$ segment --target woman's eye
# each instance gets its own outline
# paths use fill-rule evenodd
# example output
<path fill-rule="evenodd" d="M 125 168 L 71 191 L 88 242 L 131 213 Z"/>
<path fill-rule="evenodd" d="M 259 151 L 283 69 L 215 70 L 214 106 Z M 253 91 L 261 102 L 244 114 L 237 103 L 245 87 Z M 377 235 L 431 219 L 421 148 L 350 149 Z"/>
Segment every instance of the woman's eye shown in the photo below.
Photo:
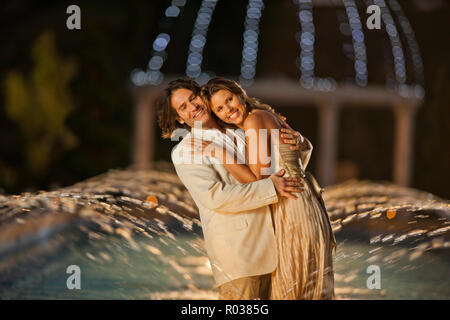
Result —
<path fill-rule="evenodd" d="M 229 97 L 227 100 L 227 102 L 231 102 L 232 101 L 232 97 Z"/>

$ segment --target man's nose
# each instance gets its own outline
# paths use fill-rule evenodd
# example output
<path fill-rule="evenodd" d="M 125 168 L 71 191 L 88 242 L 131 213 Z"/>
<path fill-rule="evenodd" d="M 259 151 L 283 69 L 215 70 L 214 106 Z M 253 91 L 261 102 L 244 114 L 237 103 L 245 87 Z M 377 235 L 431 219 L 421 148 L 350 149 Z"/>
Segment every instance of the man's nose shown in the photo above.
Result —
<path fill-rule="evenodd" d="M 195 103 L 191 102 L 187 105 L 189 105 L 189 110 L 191 111 L 195 111 L 199 109 L 199 105 Z"/>

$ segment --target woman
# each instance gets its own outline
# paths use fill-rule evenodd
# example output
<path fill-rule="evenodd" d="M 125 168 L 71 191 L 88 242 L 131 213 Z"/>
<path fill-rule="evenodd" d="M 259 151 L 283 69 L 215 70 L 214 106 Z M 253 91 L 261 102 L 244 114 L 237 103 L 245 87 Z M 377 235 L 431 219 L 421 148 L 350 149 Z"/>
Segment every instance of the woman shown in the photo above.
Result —
<path fill-rule="evenodd" d="M 265 178 L 270 173 L 268 169 L 276 170 L 285 169 L 287 176 L 300 177 L 303 181 L 303 190 L 296 199 L 290 198 L 281 199 L 278 203 L 273 205 L 272 216 L 277 241 L 278 257 L 278 266 L 272 274 L 270 299 L 334 299 L 334 281 L 332 261 L 332 250 L 336 244 L 328 216 L 320 195 L 315 188 L 311 176 L 305 175 L 304 170 L 309 160 L 309 155 L 300 165 L 297 151 L 291 150 L 290 146 L 279 141 L 278 134 L 279 130 L 283 132 L 285 118 L 277 114 L 270 106 L 260 103 L 257 99 L 248 97 L 246 93 L 238 84 L 233 81 L 222 78 L 213 78 L 202 89 L 202 96 L 214 113 L 222 122 L 225 126 L 242 128 L 245 132 L 246 149 L 247 153 L 246 165 L 230 163 L 225 164 L 227 169 L 240 183 L 246 183 Z M 267 139 L 260 133 L 262 129 L 266 129 Z"/>

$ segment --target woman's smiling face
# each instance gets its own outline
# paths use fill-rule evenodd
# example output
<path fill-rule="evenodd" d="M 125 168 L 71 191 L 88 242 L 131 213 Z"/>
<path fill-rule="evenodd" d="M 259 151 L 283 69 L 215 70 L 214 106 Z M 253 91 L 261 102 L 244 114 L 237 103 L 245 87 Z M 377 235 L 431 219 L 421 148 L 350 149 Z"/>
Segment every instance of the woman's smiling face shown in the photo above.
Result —
<path fill-rule="evenodd" d="M 248 114 L 247 109 L 245 105 L 241 100 L 239 96 L 227 90 L 223 89 L 218 91 L 211 96 L 210 103 L 212 111 L 224 122 L 238 126 L 242 126 L 243 123 Z"/>

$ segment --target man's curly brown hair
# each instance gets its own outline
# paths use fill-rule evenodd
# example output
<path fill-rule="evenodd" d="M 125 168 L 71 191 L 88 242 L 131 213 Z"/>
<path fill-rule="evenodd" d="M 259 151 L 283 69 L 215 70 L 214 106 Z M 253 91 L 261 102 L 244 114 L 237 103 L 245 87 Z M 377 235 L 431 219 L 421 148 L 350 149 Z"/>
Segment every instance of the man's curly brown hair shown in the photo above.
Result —
<path fill-rule="evenodd" d="M 171 98 L 174 91 L 178 89 L 187 89 L 192 91 L 196 95 L 200 95 L 200 91 L 201 87 L 193 80 L 189 79 L 176 79 L 178 80 L 171 81 L 160 96 L 157 101 L 157 120 L 158 124 L 162 131 L 162 138 L 169 139 L 171 138 L 173 132 L 177 129 L 181 128 L 189 130 L 192 129 L 186 124 L 181 124 L 176 120 L 178 116 L 177 112 L 171 105 Z"/>

